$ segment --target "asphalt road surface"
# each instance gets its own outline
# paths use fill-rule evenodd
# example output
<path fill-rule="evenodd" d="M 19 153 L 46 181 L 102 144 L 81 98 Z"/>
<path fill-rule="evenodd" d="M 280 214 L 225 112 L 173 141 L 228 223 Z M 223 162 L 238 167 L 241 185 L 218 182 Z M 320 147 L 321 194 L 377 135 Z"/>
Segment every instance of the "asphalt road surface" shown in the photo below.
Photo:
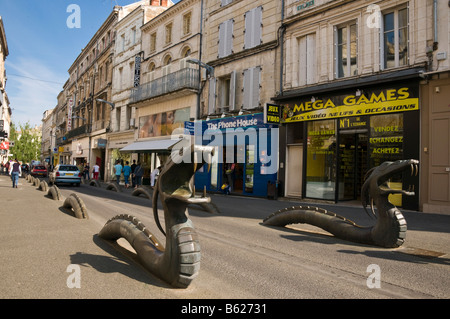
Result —
<path fill-rule="evenodd" d="M 60 208 L 54 217 L 70 219 L 71 227 L 79 227 L 65 231 L 80 231 L 79 248 L 70 253 L 70 264 L 81 265 L 81 287 L 76 289 L 61 288 L 53 290 L 50 286 L 38 293 L 35 289 L 20 289 L 16 287 L 13 294 L 0 288 L 1 298 L 117 298 L 206 299 L 374 299 L 384 298 L 446 299 L 450 297 L 450 216 L 446 215 L 404 211 L 408 226 L 406 242 L 401 248 L 389 249 L 353 243 L 338 239 L 320 228 L 304 224 L 297 224 L 284 228 L 262 226 L 262 220 L 271 213 L 281 208 L 298 205 L 298 202 L 249 198 L 220 195 L 211 195 L 213 201 L 220 210 L 220 214 L 212 214 L 197 207 L 189 207 L 189 213 L 200 238 L 202 258 L 199 274 L 187 289 L 174 289 L 143 269 L 137 261 L 129 244 L 122 239 L 115 245 L 107 244 L 96 236 L 108 219 L 118 214 L 130 214 L 141 220 L 161 242 L 164 238 L 157 228 L 153 219 L 150 200 L 142 196 L 132 196 L 130 191 L 117 192 L 87 185 L 76 187 L 59 185 L 60 190 L 64 197 L 76 192 L 86 205 L 89 219 L 75 222 L 72 216 Z M 60 205 L 45 197 L 41 192 L 21 178 L 18 190 L 7 189 L 7 176 L 0 176 L 0 196 L 15 191 L 35 197 L 35 203 L 42 201 L 51 209 Z M 353 220 L 362 225 L 373 223 L 358 206 L 342 205 L 328 205 L 314 203 Z M 51 244 L 41 249 L 63 250 L 64 240 L 55 238 Z M 163 224 L 163 212 L 160 208 L 160 218 Z M 69 274 L 63 272 L 60 276 L 66 278 Z M 18 268 L 27 266 L 18 263 Z"/>

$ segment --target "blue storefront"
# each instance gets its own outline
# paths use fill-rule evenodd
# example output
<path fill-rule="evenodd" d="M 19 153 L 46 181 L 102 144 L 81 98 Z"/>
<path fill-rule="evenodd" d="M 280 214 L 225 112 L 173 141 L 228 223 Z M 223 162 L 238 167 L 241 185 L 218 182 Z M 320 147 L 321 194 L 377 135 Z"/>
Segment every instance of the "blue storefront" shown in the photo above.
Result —
<path fill-rule="evenodd" d="M 186 122 L 185 126 L 190 135 L 195 135 L 196 144 L 213 146 L 215 150 L 209 172 L 206 165 L 195 174 L 195 186 L 197 190 L 205 189 L 210 192 L 217 192 L 224 193 L 228 191 L 232 194 L 260 197 L 275 196 L 277 181 L 278 159 L 278 128 L 273 125 L 264 123 L 263 113 L 252 114 L 222 118 L 206 121 Z"/>

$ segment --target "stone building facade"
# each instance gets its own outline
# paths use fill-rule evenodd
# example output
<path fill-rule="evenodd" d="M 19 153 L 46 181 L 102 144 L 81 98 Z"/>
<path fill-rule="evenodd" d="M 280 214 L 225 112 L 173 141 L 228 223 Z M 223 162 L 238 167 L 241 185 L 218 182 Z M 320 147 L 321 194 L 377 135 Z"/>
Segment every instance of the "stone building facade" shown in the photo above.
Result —
<path fill-rule="evenodd" d="M 414 186 L 415 196 L 398 196 L 390 199 L 400 206 L 413 209 L 424 209 L 432 199 L 448 207 L 449 201 L 449 175 L 445 168 L 450 166 L 447 157 L 434 157 L 440 172 L 433 176 L 430 154 L 437 151 L 436 143 L 448 154 L 448 139 L 440 140 L 433 139 L 433 127 L 448 131 L 447 111 L 445 100 L 435 87 L 444 88 L 448 80 L 448 22 L 449 8 L 447 3 L 436 1 L 382 1 L 372 4 L 362 1 L 342 1 L 313 0 L 309 1 L 286 1 L 286 10 L 283 22 L 283 43 L 284 53 L 279 61 L 282 71 L 282 89 L 274 98 L 284 108 L 280 138 L 280 176 L 287 196 L 341 201 L 358 199 L 365 171 L 385 161 L 413 158 L 421 160 L 421 171 L 419 177 L 399 176 L 390 180 L 390 187 L 408 189 L 409 184 Z M 436 125 L 429 125 L 437 120 Z"/>
<path fill-rule="evenodd" d="M 107 179 L 114 177 L 112 169 L 115 161 L 119 159 L 127 161 L 131 164 L 133 160 L 138 156 L 124 153 L 120 153 L 120 149 L 135 141 L 136 115 L 136 110 L 130 103 L 130 93 L 133 88 L 138 87 L 141 83 L 141 76 L 145 76 L 142 67 L 143 54 L 141 28 L 146 23 L 160 14 L 173 4 L 170 2 L 163 3 L 159 1 L 141 1 L 132 5 L 120 8 L 118 22 L 115 28 L 116 32 L 116 39 L 113 58 L 112 101 L 114 108 L 111 115 L 111 125 L 108 137 L 106 154 L 107 162 L 106 166 Z"/>
<path fill-rule="evenodd" d="M 3 132 L 9 136 L 10 130 L 11 116 L 12 112 L 10 106 L 10 104 L 6 90 L 6 82 L 7 78 L 6 76 L 5 61 L 9 53 L 7 41 L 5 32 L 5 28 L 1 16 L 0 17 L 0 132 Z M 9 150 L 9 141 L 8 137 L 0 137 L 0 163 L 4 163 L 8 160 Z"/>

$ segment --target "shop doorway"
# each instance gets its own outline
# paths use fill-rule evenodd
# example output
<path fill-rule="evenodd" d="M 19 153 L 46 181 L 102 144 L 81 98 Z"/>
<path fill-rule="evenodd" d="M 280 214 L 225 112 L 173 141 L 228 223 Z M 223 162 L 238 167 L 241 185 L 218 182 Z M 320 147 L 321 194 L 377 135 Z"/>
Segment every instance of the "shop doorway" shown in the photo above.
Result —
<path fill-rule="evenodd" d="M 355 200 L 360 198 L 361 194 L 361 188 L 364 182 L 364 176 L 367 170 L 368 164 L 367 149 L 368 151 L 368 134 L 367 130 L 346 130 L 344 131 L 340 131 L 339 137 L 338 170 L 338 200 Z"/>
<path fill-rule="evenodd" d="M 287 192 L 286 192 L 288 196 L 297 197 L 301 197 L 302 193 L 302 174 L 303 152 L 303 145 L 288 145 L 287 164 L 287 172 L 286 176 L 287 184 Z"/>
<path fill-rule="evenodd" d="M 238 145 L 233 147 L 224 147 L 222 152 L 223 156 L 222 174 L 223 178 L 223 183 L 228 185 L 230 188 L 230 192 L 237 193 L 243 193 L 244 169 L 244 165 L 242 157 L 243 152 L 245 145 Z M 228 155 L 226 152 L 233 152 Z"/>

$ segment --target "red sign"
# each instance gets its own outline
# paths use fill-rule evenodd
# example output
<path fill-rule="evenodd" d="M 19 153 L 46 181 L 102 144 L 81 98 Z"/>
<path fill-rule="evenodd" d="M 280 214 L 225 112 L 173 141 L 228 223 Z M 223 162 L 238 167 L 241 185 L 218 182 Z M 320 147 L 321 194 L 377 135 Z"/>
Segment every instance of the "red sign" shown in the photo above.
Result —
<path fill-rule="evenodd" d="M 9 148 L 9 142 L 7 141 L 2 141 L 0 144 L 0 149 L 3 150 L 8 150 Z"/>

